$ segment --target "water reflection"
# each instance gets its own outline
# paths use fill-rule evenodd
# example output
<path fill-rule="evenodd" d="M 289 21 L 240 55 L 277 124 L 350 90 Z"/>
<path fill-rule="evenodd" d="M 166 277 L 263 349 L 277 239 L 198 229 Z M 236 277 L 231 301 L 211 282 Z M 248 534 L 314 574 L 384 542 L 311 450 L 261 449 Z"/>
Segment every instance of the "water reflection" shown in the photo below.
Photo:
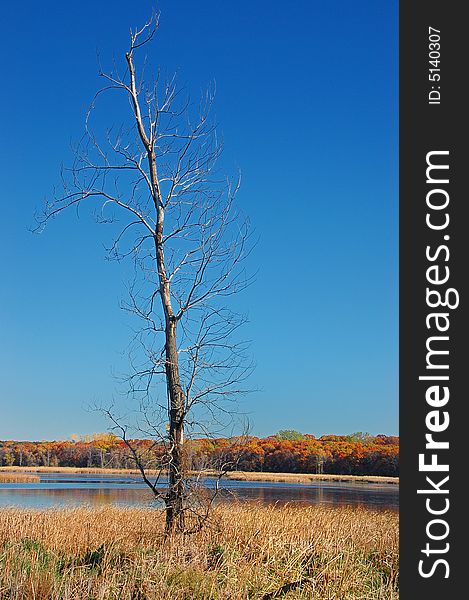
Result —
<path fill-rule="evenodd" d="M 293 502 L 297 503 L 310 504 L 348 505 L 397 510 L 399 496 L 397 486 L 393 490 L 383 487 L 374 487 L 357 483 L 361 487 L 338 483 L 331 485 L 326 483 L 322 485 L 290 487 L 260 487 L 256 488 L 242 487 L 233 490 L 235 497 L 248 500 L 257 500 L 267 504 L 275 503 L 284 504 Z"/>
<path fill-rule="evenodd" d="M 155 506 L 155 501 L 150 491 L 136 476 L 118 475 L 74 474 L 40 474 L 40 483 L 10 483 L 0 484 L 0 507 L 11 506 L 30 508 L 68 507 L 82 505 L 103 506 L 107 505 L 130 506 Z M 289 503 L 362 506 L 380 509 L 398 510 L 399 489 L 397 485 L 385 485 L 342 482 L 319 482 L 309 485 L 277 483 L 226 481 L 219 497 L 220 502 L 230 502 L 234 499 L 258 501 L 267 504 L 284 504 Z M 207 479 L 207 484 L 214 483 Z"/>
<path fill-rule="evenodd" d="M 66 488 L 6 489 L 0 486 L 0 507 L 11 506 L 26 508 L 38 508 L 71 507 L 83 505 L 100 506 L 112 505 L 125 506 L 151 506 L 153 498 L 151 492 L 144 489 L 128 489 L 98 488 L 94 489 Z"/>

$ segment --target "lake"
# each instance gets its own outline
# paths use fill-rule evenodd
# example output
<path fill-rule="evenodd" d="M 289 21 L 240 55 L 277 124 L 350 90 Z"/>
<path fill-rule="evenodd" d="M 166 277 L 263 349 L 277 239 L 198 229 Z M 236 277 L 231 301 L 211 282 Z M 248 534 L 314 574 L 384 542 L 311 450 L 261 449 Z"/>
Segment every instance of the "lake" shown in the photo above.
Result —
<path fill-rule="evenodd" d="M 0 507 L 14 506 L 25 508 L 37 508 L 70 507 L 82 505 L 101 506 L 105 505 L 130 506 L 153 506 L 155 502 L 150 491 L 136 475 L 45 473 L 40 473 L 40 482 L 32 483 L 0 483 Z M 363 506 L 378 509 L 398 510 L 399 486 L 391 484 L 372 484 L 353 482 L 340 482 L 320 481 L 309 484 L 299 484 L 235 481 L 225 480 L 222 485 L 223 489 L 220 495 L 220 501 L 228 502 L 234 499 L 258 501 L 267 504 L 277 503 L 281 504 L 290 503 Z M 214 485 L 214 480 L 206 479 L 207 486 Z"/>

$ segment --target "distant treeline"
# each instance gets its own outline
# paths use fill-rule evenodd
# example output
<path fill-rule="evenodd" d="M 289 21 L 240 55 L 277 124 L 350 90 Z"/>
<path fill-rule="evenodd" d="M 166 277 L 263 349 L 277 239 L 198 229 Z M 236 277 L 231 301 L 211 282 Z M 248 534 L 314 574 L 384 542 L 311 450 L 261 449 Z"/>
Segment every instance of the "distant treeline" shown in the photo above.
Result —
<path fill-rule="evenodd" d="M 251 436 L 213 439 L 199 439 L 186 441 L 187 467 L 194 470 L 215 469 L 286 473 L 316 473 L 394 476 L 399 476 L 399 437 L 380 435 L 372 436 L 361 432 L 345 436 L 333 435 L 324 435 L 320 437 L 288 430 L 269 437 L 261 438 Z M 136 468 L 135 459 L 124 442 L 112 434 L 103 433 L 62 441 L 0 441 L 0 466 L 60 466 L 98 468 Z M 133 440 L 132 445 L 143 464 L 148 468 L 158 468 L 163 448 L 151 440 Z"/>

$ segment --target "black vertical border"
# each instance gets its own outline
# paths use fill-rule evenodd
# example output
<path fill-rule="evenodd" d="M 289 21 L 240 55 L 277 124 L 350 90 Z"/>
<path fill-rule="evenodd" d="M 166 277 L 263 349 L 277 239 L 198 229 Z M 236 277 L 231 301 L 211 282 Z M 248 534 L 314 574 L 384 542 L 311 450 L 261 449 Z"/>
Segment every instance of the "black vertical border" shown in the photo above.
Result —
<path fill-rule="evenodd" d="M 464 90 L 468 88 L 469 70 L 469 25 L 464 16 L 465 3 L 455 1 L 415 0 L 400 3 L 399 33 L 400 97 L 400 355 L 400 432 L 401 444 L 400 517 L 401 599 L 406 600 L 421 598 L 427 600 L 465 597 L 467 592 L 465 577 L 467 552 L 465 546 L 468 520 L 465 482 L 467 475 L 462 465 L 469 446 L 469 432 L 466 406 L 469 402 L 466 379 L 469 369 L 467 290 L 467 280 L 469 276 L 469 223 L 467 207 L 469 203 L 468 126 L 469 100 Z M 439 452 L 439 462 L 449 462 L 448 496 L 451 506 L 444 516 L 450 528 L 448 537 L 440 542 L 429 540 L 426 533 L 427 524 L 434 516 L 428 514 L 425 504 L 427 496 L 417 494 L 417 490 L 431 487 L 426 481 L 426 473 L 419 472 L 418 455 L 425 452 L 426 414 L 431 409 L 425 401 L 425 392 L 429 384 L 418 379 L 426 371 L 426 341 L 430 333 L 424 320 L 431 309 L 426 306 L 426 270 L 430 264 L 425 257 L 426 246 L 434 248 L 446 243 L 450 249 L 449 262 L 438 261 L 442 265 L 448 265 L 450 270 L 449 286 L 458 289 L 461 305 L 450 312 L 449 345 L 449 379 L 450 399 L 444 410 L 449 411 L 450 425 L 446 431 L 435 435 L 436 439 L 449 441 L 449 449 Z M 433 231 L 426 226 L 426 195 L 430 188 L 426 181 L 426 154 L 434 150 L 449 150 L 449 183 L 445 188 L 450 194 L 448 229 L 443 232 Z M 441 82 L 429 82 L 429 26 L 441 30 Z M 418 571 L 419 561 L 424 558 L 427 574 L 437 558 L 447 559 L 449 566 L 449 577 L 445 578 L 446 568 L 440 564 L 431 577 L 423 578 Z M 441 87 L 441 104 L 428 104 L 428 95 L 432 85 Z M 433 548 L 442 548 L 449 542 L 448 552 L 427 557 L 422 552 L 428 541 Z M 434 473 L 434 481 L 442 480 L 443 473 Z M 438 497 L 442 503 L 443 495 L 434 495 L 436 508 Z M 442 239 L 446 233 L 451 237 L 448 241 Z"/>

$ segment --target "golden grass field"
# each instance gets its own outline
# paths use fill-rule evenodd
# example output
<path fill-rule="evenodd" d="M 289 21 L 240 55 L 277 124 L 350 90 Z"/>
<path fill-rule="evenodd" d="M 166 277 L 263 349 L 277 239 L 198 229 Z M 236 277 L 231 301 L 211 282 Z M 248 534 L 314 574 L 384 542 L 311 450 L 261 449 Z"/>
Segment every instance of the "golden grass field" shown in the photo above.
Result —
<path fill-rule="evenodd" d="M 324 481 L 368 483 L 395 484 L 399 484 L 399 477 L 368 476 L 315 474 L 277 473 L 233 471 L 225 473 L 224 477 L 229 480 L 252 481 L 260 481 L 290 483 L 310 483 L 316 481 Z M 64 473 L 77 474 L 81 473 L 90 474 L 134 474 L 140 476 L 140 472 L 136 470 L 97 468 L 63 467 L 20 467 L 16 466 L 8 467 L 2 466 L 0 469 L 0 479 L 4 473 Z M 202 474 L 207 476 L 212 475 L 218 475 L 213 471 L 208 471 L 204 472 L 194 472 L 193 475 Z M 156 471 L 147 470 L 149 474 L 154 474 Z M 1 478 L 0 481 L 6 481 Z"/>
<path fill-rule="evenodd" d="M 212 525 L 197 534 L 165 541 L 163 536 L 164 518 L 161 512 L 146 508 L 54 509 L 38 511 L 11 508 L 0 510 L 0 599 L 5 600 L 114 600 L 268 600 L 273 598 L 324 600 L 394 600 L 398 598 L 398 518 L 396 512 L 376 511 L 360 508 L 312 506 L 264 506 L 248 502 L 216 506 Z"/>

